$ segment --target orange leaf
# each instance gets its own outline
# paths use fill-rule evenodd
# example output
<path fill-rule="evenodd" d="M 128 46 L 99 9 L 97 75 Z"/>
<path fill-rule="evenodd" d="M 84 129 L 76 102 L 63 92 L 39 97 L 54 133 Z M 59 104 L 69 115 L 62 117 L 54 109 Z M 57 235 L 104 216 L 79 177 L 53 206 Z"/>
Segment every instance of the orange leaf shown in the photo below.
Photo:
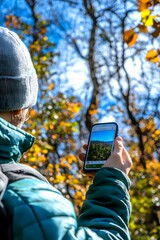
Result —
<path fill-rule="evenodd" d="M 42 29 L 41 27 L 41 33 L 44 34 L 45 34 L 47 30 L 44 26 Z"/>
<path fill-rule="evenodd" d="M 139 4 L 138 5 L 139 11 L 144 11 L 142 10 L 148 9 L 149 6 L 152 6 L 152 4 L 151 0 L 139 0 Z"/>
<path fill-rule="evenodd" d="M 148 33 L 148 28 L 146 26 L 142 25 L 139 24 L 138 27 L 140 31 L 140 32 L 144 33 Z"/>
<path fill-rule="evenodd" d="M 135 33 L 134 29 L 129 29 L 131 30 L 126 30 L 123 34 L 123 38 L 124 40 L 128 45 L 130 47 L 135 44 L 138 37 L 138 35 L 139 34 Z"/>
<path fill-rule="evenodd" d="M 54 87 L 54 83 L 52 83 L 48 86 L 48 90 L 52 90 Z"/>
<path fill-rule="evenodd" d="M 156 29 L 152 34 L 153 37 L 156 38 L 160 36 L 160 29 Z"/>
<path fill-rule="evenodd" d="M 153 27 L 155 30 L 152 34 L 153 37 L 156 38 L 159 36 L 160 36 L 160 22 L 158 22 L 155 18 L 153 21 Z"/>
<path fill-rule="evenodd" d="M 157 51 L 152 49 L 153 50 L 149 50 L 146 55 L 146 60 L 150 61 L 151 62 L 155 62 L 155 63 L 159 61 L 159 59 Z"/>
<path fill-rule="evenodd" d="M 41 49 L 39 45 L 38 45 L 35 47 L 37 52 L 39 52 Z"/>
<path fill-rule="evenodd" d="M 98 113 L 98 110 L 96 109 L 92 109 L 94 110 L 89 110 L 89 114 L 92 115 L 94 115 Z"/>
<path fill-rule="evenodd" d="M 140 0 L 141 3 L 147 3 L 151 2 L 151 0 Z"/>
<path fill-rule="evenodd" d="M 30 114 L 31 118 L 35 118 L 37 114 L 37 111 L 35 109 L 31 109 Z"/>

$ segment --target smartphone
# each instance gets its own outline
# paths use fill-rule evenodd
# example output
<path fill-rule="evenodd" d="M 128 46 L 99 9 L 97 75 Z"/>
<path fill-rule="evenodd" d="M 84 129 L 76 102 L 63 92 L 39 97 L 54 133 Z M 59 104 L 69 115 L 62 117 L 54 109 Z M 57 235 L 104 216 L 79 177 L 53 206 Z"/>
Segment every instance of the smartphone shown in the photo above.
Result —
<path fill-rule="evenodd" d="M 112 122 L 110 123 L 98 123 L 93 125 L 90 134 L 88 142 L 88 146 L 84 163 L 84 171 L 87 172 L 94 172 L 100 169 L 104 164 L 111 154 L 114 148 L 114 141 L 116 137 L 118 134 L 118 126 L 116 122 Z"/>

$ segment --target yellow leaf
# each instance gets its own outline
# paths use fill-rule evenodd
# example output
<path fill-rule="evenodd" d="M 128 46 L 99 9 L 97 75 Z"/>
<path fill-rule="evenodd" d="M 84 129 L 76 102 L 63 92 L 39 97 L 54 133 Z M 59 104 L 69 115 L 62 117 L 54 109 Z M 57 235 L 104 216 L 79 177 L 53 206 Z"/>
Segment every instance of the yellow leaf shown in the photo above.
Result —
<path fill-rule="evenodd" d="M 158 54 L 157 51 L 152 49 L 151 51 L 150 49 L 146 55 L 146 60 L 152 62 L 158 62 L 159 60 Z"/>
<path fill-rule="evenodd" d="M 48 86 L 48 90 L 52 90 L 54 87 L 54 83 L 52 83 Z"/>
<path fill-rule="evenodd" d="M 43 148 L 42 153 L 47 154 L 48 152 L 48 150 L 47 149 L 44 149 Z"/>
<path fill-rule="evenodd" d="M 52 137 L 55 141 L 59 136 L 58 134 L 53 134 Z"/>
<path fill-rule="evenodd" d="M 76 158 L 74 155 L 68 155 L 68 158 L 67 159 L 69 164 L 73 164 L 71 163 L 76 162 L 77 159 Z"/>
<path fill-rule="evenodd" d="M 81 191 L 77 191 L 75 194 L 76 199 L 77 198 L 82 197 L 82 192 Z"/>
<path fill-rule="evenodd" d="M 128 44 L 129 48 L 130 47 L 135 44 L 138 37 L 138 35 L 139 34 L 135 33 L 134 29 L 132 29 L 124 31 L 123 36 L 124 41 Z"/>
<path fill-rule="evenodd" d="M 151 11 L 147 9 L 146 9 L 141 12 L 141 16 L 142 22 L 143 22 L 145 26 L 152 26 L 154 23 L 154 18 L 156 18 L 156 16 L 151 16 L 150 13 L 151 15 Z"/>
<path fill-rule="evenodd" d="M 31 162 L 35 162 L 37 160 L 36 157 L 30 157 L 29 160 Z"/>
<path fill-rule="evenodd" d="M 45 35 L 43 38 L 44 41 L 47 41 L 48 39 L 47 35 L 46 37 Z"/>
<path fill-rule="evenodd" d="M 42 59 L 43 61 L 47 61 L 47 57 L 45 56 L 43 56 Z"/>
<path fill-rule="evenodd" d="M 72 111 L 71 112 L 76 114 L 80 111 L 81 107 L 82 106 L 80 102 L 69 102 L 67 106 L 68 111 Z"/>
<path fill-rule="evenodd" d="M 150 16 L 145 20 L 147 21 L 144 21 L 145 26 L 152 26 L 153 25 L 153 21 L 155 17 L 156 16 Z"/>
<path fill-rule="evenodd" d="M 56 175 L 55 182 L 56 183 L 63 183 L 65 180 L 65 176 L 61 175 Z"/>
<path fill-rule="evenodd" d="M 40 155 L 39 157 L 38 155 L 38 161 L 41 162 L 45 162 L 46 161 L 46 157 L 44 155 Z"/>
<path fill-rule="evenodd" d="M 159 129 L 155 131 L 155 134 L 158 136 L 160 136 L 160 129 Z"/>
<path fill-rule="evenodd" d="M 32 118 L 36 117 L 37 113 L 38 112 L 34 109 L 31 109 L 30 114 L 31 119 Z"/>
<path fill-rule="evenodd" d="M 141 12 L 141 17 L 142 19 L 148 17 L 150 14 L 150 10 L 146 9 Z"/>

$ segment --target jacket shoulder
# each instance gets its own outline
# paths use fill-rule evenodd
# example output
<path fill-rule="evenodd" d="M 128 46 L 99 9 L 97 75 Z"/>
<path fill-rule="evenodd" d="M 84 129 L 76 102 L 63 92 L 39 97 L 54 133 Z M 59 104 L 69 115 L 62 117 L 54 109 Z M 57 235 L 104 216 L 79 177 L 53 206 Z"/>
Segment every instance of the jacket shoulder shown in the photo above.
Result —
<path fill-rule="evenodd" d="M 52 239 L 52 234 L 54 240 L 56 232 L 58 240 L 59 234 L 65 234 L 59 230 L 65 229 L 69 226 L 77 227 L 77 223 L 75 214 L 72 203 L 63 197 L 63 196 L 58 190 L 48 183 L 42 181 L 37 179 L 23 179 L 10 184 L 9 184 L 3 199 L 5 205 L 12 219 L 13 231 L 13 235 L 17 237 L 16 240 L 21 239 L 25 240 L 29 239 L 31 240 L 36 238 L 40 240 L 43 239 Z M 63 224 L 64 227 L 60 228 L 58 227 Z M 49 236 L 49 238 L 46 237 Z"/>

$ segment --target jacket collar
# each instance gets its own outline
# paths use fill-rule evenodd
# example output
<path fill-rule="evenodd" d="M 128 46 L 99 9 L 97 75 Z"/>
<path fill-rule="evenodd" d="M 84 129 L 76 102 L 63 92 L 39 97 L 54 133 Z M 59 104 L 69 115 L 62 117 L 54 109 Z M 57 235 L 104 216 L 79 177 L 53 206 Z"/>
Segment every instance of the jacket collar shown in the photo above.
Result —
<path fill-rule="evenodd" d="M 21 157 L 22 157 L 23 153 L 30 149 L 33 144 L 35 137 L 34 137 L 28 133 L 13 125 L 4 120 L 5 119 L 0 118 L 0 164 L 5 163 L 12 163 L 19 162 Z"/>

